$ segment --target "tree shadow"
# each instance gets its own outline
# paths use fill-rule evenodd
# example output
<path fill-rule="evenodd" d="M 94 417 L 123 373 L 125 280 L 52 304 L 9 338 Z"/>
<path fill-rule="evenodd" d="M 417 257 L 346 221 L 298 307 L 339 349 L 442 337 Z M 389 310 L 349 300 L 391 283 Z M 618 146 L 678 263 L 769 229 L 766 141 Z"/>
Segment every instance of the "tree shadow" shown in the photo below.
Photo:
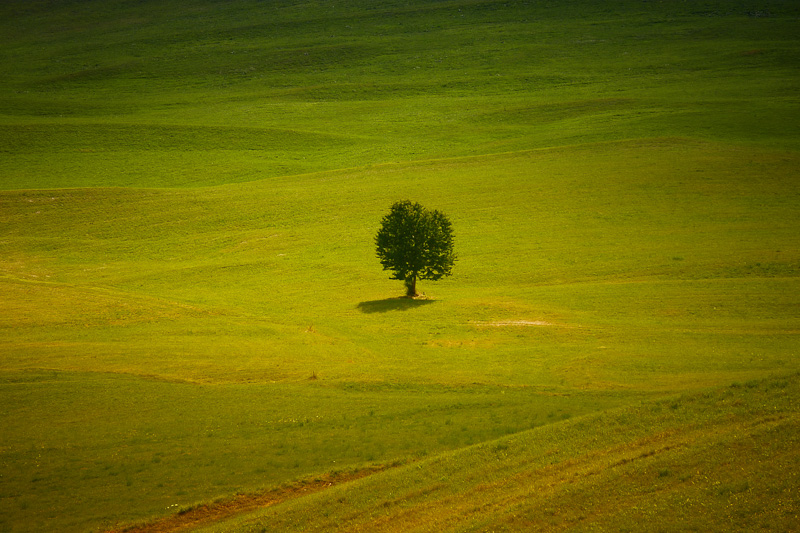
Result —
<path fill-rule="evenodd" d="M 389 298 L 381 300 L 367 301 L 359 303 L 357 307 L 362 313 L 383 313 L 393 311 L 405 311 L 417 308 L 434 303 L 435 300 L 419 299 L 413 299 L 405 297 Z"/>

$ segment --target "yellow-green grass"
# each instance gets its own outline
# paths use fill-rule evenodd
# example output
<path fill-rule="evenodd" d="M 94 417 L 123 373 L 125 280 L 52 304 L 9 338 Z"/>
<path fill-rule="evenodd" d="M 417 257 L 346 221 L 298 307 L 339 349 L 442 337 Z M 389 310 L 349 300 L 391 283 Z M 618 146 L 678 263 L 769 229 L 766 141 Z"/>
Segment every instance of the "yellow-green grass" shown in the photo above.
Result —
<path fill-rule="evenodd" d="M 760 356 L 790 364 L 797 316 L 797 155 L 787 153 L 673 140 L 586 146 L 302 176 L 200 190 L 88 189 L 2 193 L 6 249 L 4 298 L 19 309 L 3 318 L 8 332 L 6 368 L 29 368 L 24 356 L 39 346 L 55 361 L 39 360 L 34 366 L 144 373 L 177 379 L 251 381 L 250 371 L 264 372 L 263 359 L 282 352 L 279 379 L 303 379 L 316 371 L 326 378 L 383 380 L 386 373 L 403 380 L 439 381 L 430 377 L 452 368 L 451 380 L 467 383 L 485 380 L 524 384 L 549 384 L 552 379 L 525 375 L 529 357 L 511 357 L 503 374 L 487 376 L 479 353 L 528 351 L 532 345 L 560 351 L 620 343 L 648 346 L 661 336 L 719 342 L 740 332 L 782 348 Z M 458 229 L 460 259 L 455 275 L 442 283 L 420 286 L 436 301 L 413 304 L 404 312 L 383 312 L 402 289 L 376 266 L 372 238 L 381 215 L 392 199 L 410 197 L 448 212 Z M 175 345 L 188 345 L 189 369 L 162 356 Z M 243 340 L 229 356 L 220 358 L 215 337 Z M 547 326 L 492 325 L 514 320 L 543 321 Z M 105 354 L 102 366 L 81 344 L 90 343 Z M 681 361 L 687 371 L 701 364 L 701 355 Z M 463 348 L 461 357 L 451 357 L 454 345 Z"/>
<path fill-rule="evenodd" d="M 574 455 L 592 450 L 592 434 L 623 445 L 626 435 L 644 439 L 672 423 L 651 418 L 670 404 L 646 403 L 610 425 L 622 428 L 618 442 L 604 425 L 610 418 L 563 420 L 672 395 L 797 371 L 800 332 L 800 157 L 797 152 L 798 8 L 771 0 L 756 9 L 747 2 L 661 3 L 351 2 L 347 10 L 316 2 L 5 2 L 0 6 L 0 531 L 80 531 L 156 517 L 212 499 L 340 470 L 430 458 L 386 476 L 410 484 L 418 464 L 437 476 L 439 455 L 475 443 L 459 460 L 501 476 L 476 450 L 512 450 L 514 441 L 493 441 L 508 434 L 538 441 L 543 434 L 567 431 Z M 399 300 L 404 288 L 380 271 L 372 240 L 387 206 L 408 197 L 453 219 L 459 258 L 452 278 L 418 287 L 430 298 Z M 697 416 L 697 448 L 680 445 L 698 466 L 741 488 L 717 446 L 726 436 L 702 429 L 702 421 L 723 424 L 726 410 Z M 743 406 L 784 409 L 776 392 L 796 385 L 731 388 Z M 731 503 L 740 514 L 762 507 L 763 500 L 718 499 L 709 490 L 692 501 L 718 510 Z M 502 502 L 477 513 L 488 527 L 520 528 Z M 760 444 L 766 434 L 779 455 L 796 443 L 796 431 L 776 426 L 776 433 L 752 433 Z M 797 481 L 767 467 L 778 493 Z M 521 493 L 511 485 L 496 485 L 496 503 Z M 605 482 L 616 474 L 602 460 L 591 464 Z M 609 523 L 611 529 L 640 526 L 639 516 Z M 576 484 L 604 509 L 615 502 Z M 559 508 L 575 510 L 588 500 L 562 499 Z M 696 527 L 728 524 L 716 513 Z"/>
<path fill-rule="evenodd" d="M 539 428 L 417 462 L 214 525 L 198 531 L 252 532 L 259 531 L 650 531 L 794 531 L 800 518 L 799 467 L 800 426 L 798 374 L 791 377 L 741 383 L 700 395 L 690 395 L 638 405 Z"/>
<path fill-rule="evenodd" d="M 5 192 L 1 194 L 5 250 L 2 285 L 4 433 L 3 516 L 15 529 L 74 529 L 140 520 L 238 491 L 251 491 L 321 472 L 428 455 L 657 395 L 703 388 L 798 369 L 798 248 L 797 156 L 788 152 L 665 138 L 330 172 L 203 189 L 73 189 Z M 404 288 L 380 271 L 371 242 L 381 216 L 393 199 L 409 197 L 445 211 L 454 221 L 460 260 L 451 279 L 419 286 L 431 300 L 396 300 Z"/>

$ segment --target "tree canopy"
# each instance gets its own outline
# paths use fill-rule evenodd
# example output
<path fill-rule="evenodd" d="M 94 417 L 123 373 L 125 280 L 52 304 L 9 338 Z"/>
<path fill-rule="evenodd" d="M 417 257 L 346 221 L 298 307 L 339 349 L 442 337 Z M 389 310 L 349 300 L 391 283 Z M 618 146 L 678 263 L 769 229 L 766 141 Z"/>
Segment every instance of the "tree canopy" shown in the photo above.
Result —
<path fill-rule="evenodd" d="M 404 280 L 408 297 L 417 296 L 416 283 L 418 279 L 435 281 L 451 274 L 451 270 L 456 258 L 453 249 L 453 236 L 451 222 L 444 214 L 436 210 L 429 210 L 417 203 L 406 200 L 392 205 L 388 214 L 383 217 L 380 228 L 375 238 L 377 253 L 384 270 L 390 270 L 393 274 L 391 279 Z"/>

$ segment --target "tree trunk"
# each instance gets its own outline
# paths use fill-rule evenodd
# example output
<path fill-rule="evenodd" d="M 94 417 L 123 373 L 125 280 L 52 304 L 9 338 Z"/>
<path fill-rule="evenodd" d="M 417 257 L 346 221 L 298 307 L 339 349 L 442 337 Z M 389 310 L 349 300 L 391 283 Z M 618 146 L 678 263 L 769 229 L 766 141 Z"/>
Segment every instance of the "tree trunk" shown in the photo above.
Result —
<path fill-rule="evenodd" d="M 417 296 L 416 287 L 416 280 L 417 278 L 416 273 L 409 278 L 405 280 L 405 284 L 407 289 L 406 297 L 412 298 Z"/>

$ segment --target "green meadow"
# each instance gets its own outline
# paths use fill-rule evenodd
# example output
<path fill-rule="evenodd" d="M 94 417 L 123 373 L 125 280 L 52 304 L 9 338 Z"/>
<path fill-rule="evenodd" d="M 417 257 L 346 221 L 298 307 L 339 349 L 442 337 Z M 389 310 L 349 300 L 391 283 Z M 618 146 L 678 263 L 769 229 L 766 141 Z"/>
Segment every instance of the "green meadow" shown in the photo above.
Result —
<path fill-rule="evenodd" d="M 100 531 L 134 526 L 154 532 L 244 495 L 284 494 L 270 505 L 226 518 L 199 518 L 193 527 L 211 531 L 793 530 L 800 521 L 800 388 L 800 6 L 784 0 L 619 1 L 411 0 L 403 1 L 9 1 L 0 4 L 0 531 Z M 417 284 L 423 299 L 405 300 L 403 283 L 389 279 L 375 256 L 374 236 L 391 203 L 406 198 L 445 213 L 453 223 L 458 260 L 449 279 Z M 309 488 L 322 479 L 334 481 L 323 491 Z"/>

